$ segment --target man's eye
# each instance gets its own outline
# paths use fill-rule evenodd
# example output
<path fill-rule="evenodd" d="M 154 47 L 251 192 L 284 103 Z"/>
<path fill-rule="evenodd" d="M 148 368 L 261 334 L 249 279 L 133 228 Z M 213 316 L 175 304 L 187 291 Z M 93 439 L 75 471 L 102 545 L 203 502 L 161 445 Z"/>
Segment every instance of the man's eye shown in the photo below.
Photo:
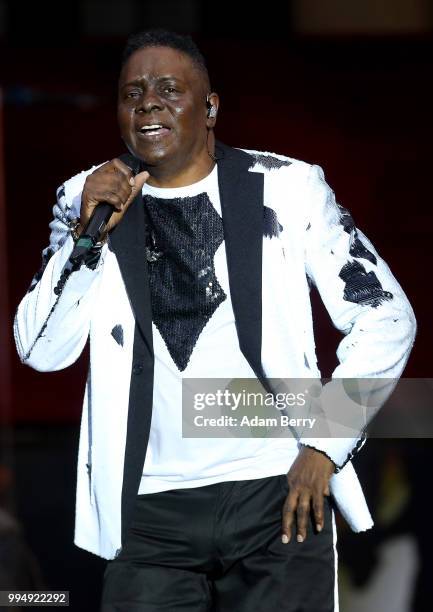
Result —
<path fill-rule="evenodd" d="M 167 93 L 172 94 L 176 92 L 177 91 L 176 88 L 168 86 L 163 90 Z"/>
<path fill-rule="evenodd" d="M 127 92 L 125 96 L 127 98 L 135 98 L 139 96 L 139 92 L 137 91 L 129 91 L 131 92 Z"/>

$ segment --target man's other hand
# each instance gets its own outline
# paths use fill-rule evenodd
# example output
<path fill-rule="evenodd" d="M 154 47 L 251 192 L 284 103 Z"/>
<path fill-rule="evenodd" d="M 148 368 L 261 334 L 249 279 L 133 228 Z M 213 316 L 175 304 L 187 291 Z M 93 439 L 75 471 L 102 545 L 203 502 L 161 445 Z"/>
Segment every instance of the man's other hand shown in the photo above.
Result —
<path fill-rule="evenodd" d="M 324 524 L 324 496 L 330 496 L 329 481 L 335 470 L 335 464 L 324 454 L 310 447 L 301 446 L 301 450 L 291 467 L 287 475 L 289 493 L 283 506 L 282 543 L 288 543 L 291 538 L 292 527 L 296 520 L 297 541 L 302 542 L 306 539 L 307 525 L 312 510 L 317 531 L 322 531 Z"/>
<path fill-rule="evenodd" d="M 120 160 L 116 158 L 111 161 L 104 164 L 87 177 L 83 190 L 82 197 L 80 219 L 81 228 L 85 227 L 95 207 L 102 202 L 107 202 L 112 205 L 115 209 L 105 229 L 105 234 L 109 232 L 121 219 L 128 207 L 149 177 L 149 173 L 145 170 L 134 177 L 132 171 Z"/>

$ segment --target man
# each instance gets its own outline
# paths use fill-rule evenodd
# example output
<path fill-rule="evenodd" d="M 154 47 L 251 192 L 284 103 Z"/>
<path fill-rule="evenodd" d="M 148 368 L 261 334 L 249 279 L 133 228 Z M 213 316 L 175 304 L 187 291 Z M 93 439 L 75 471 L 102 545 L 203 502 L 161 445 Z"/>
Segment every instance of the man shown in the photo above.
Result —
<path fill-rule="evenodd" d="M 90 367 L 83 407 L 78 464 L 75 544 L 108 560 L 101 603 L 103 611 L 209 610 L 232 611 L 305 610 L 317 612 L 337 609 L 335 523 L 330 493 L 356 532 L 373 524 L 350 460 L 364 439 L 361 430 L 351 437 L 213 438 L 182 438 L 182 378 L 257 379 L 268 389 L 271 379 L 321 377 L 316 364 L 308 283 L 315 282 L 334 323 L 345 335 L 338 349 L 340 363 L 333 377 L 399 377 L 405 365 L 415 336 L 415 318 L 404 293 L 367 238 L 354 226 L 349 213 L 338 206 L 320 168 L 284 156 L 230 148 L 215 141 L 214 131 L 220 100 L 211 89 L 204 59 L 190 38 L 154 30 L 133 36 L 126 46 L 118 87 L 118 120 L 123 141 L 142 167 L 136 175 L 118 158 L 73 177 L 60 188 L 52 222 L 50 247 L 44 251 L 44 264 L 18 308 L 15 324 L 16 347 L 23 362 L 41 371 L 61 369 L 76 361 L 90 335 Z M 115 208 L 100 244 L 93 248 L 85 263 L 68 275 L 64 271 L 76 240 L 101 201 Z"/>

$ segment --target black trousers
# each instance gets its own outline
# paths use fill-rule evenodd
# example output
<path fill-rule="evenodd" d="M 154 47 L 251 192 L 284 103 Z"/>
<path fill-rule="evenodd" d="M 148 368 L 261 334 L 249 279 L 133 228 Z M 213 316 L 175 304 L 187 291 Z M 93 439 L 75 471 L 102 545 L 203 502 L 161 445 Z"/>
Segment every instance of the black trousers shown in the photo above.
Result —
<path fill-rule="evenodd" d="M 325 497 L 325 528 L 316 534 L 310 519 L 306 541 L 298 544 L 295 531 L 289 544 L 281 544 L 282 507 L 288 492 L 287 477 L 283 475 L 252 480 L 224 482 L 196 488 L 174 490 L 138 496 L 132 525 L 124 546 L 118 557 L 107 563 L 103 585 L 101 612 L 330 612 L 338 609 L 335 593 L 336 577 L 335 573 L 336 555 L 331 500 Z"/>

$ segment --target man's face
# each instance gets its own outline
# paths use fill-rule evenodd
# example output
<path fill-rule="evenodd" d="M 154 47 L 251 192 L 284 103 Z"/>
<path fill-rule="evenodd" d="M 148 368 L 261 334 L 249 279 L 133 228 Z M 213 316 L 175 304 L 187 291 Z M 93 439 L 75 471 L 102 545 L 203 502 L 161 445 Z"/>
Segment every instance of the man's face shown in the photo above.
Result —
<path fill-rule="evenodd" d="M 146 47 L 133 53 L 122 69 L 119 81 L 118 104 L 118 121 L 122 138 L 131 152 L 151 166 L 166 166 L 177 170 L 181 170 L 195 163 L 200 156 L 207 153 L 207 133 L 206 80 L 188 55 L 168 47 Z"/>

